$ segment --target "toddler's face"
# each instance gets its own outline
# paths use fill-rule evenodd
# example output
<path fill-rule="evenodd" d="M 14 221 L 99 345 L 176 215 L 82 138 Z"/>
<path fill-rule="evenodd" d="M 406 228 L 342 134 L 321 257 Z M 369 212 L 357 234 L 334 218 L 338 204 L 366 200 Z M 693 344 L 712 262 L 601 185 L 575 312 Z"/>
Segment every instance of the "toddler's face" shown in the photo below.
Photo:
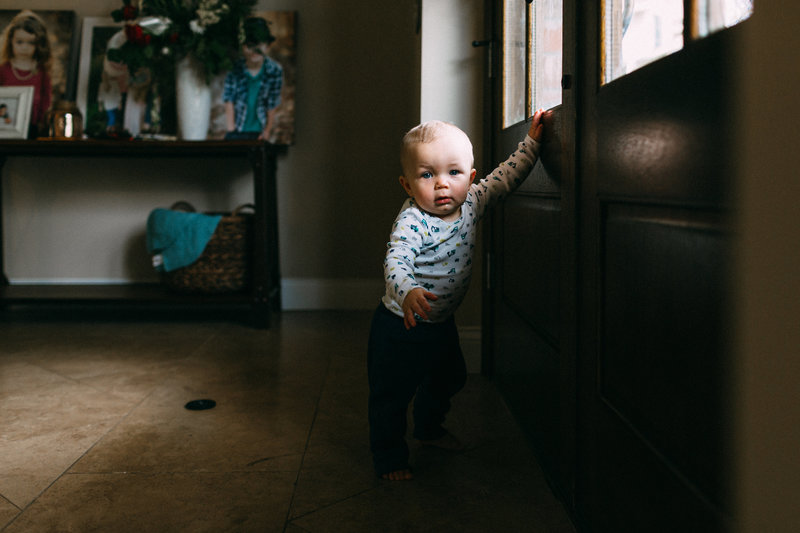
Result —
<path fill-rule="evenodd" d="M 14 31 L 12 38 L 12 47 L 13 57 L 16 59 L 33 59 L 36 49 L 36 36 L 33 34 L 19 28 Z"/>
<path fill-rule="evenodd" d="M 451 222 L 457 219 L 461 213 L 460 208 L 466 198 L 470 186 L 475 175 L 475 170 L 472 166 L 473 158 L 470 145 L 462 133 L 454 130 L 445 132 L 431 142 L 415 144 L 404 169 L 404 176 L 400 177 L 400 183 L 421 209 L 446 221 Z"/>

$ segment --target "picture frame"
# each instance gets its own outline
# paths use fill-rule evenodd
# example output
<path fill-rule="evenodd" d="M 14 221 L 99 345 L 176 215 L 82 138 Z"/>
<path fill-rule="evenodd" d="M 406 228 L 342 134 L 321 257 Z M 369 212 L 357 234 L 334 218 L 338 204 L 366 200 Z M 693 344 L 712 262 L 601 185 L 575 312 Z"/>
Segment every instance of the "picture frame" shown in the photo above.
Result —
<path fill-rule="evenodd" d="M 84 118 L 84 131 L 91 137 L 102 136 L 106 133 L 108 112 L 99 105 L 100 87 L 103 77 L 105 51 L 112 36 L 122 31 L 123 24 L 115 22 L 109 17 L 85 17 L 82 22 L 79 70 L 77 76 L 77 104 Z M 280 104 L 275 111 L 275 126 L 269 142 L 278 145 L 294 145 L 295 131 L 296 43 L 295 35 L 296 11 L 258 11 L 252 15 L 266 19 L 275 40 L 270 47 L 269 57 L 281 65 L 283 72 L 283 79 Z M 174 87 L 174 80 L 156 80 L 158 96 L 157 115 L 162 122 L 153 131 L 158 139 L 172 138 L 177 132 Z M 224 138 L 226 131 L 224 103 L 222 99 L 225 73 L 211 80 L 212 98 L 211 112 L 206 140 L 219 140 Z M 125 129 L 127 134 L 147 136 L 151 131 L 134 127 Z M 124 117 L 115 119 L 117 124 L 127 125 L 129 121 L 128 98 L 126 98 Z"/>
<path fill-rule="evenodd" d="M 112 36 L 123 28 L 123 24 L 115 22 L 109 17 L 85 17 L 82 22 L 79 66 L 76 103 L 83 116 L 84 122 L 84 129 L 88 132 L 92 130 L 92 125 L 101 120 L 98 115 L 101 111 L 97 102 L 97 97 L 102 76 L 104 52 L 104 47 Z"/>
<path fill-rule="evenodd" d="M 29 129 L 31 114 L 34 88 L 31 86 L 6 86 L 0 88 L 0 138 L 5 139 L 12 139 L 16 138 L 23 139 L 27 138 Z"/>
<path fill-rule="evenodd" d="M 79 33 L 77 26 L 78 17 L 74 11 L 66 10 L 44 10 L 32 9 L 31 11 L 43 20 L 47 28 L 51 51 L 53 59 L 50 72 L 52 91 L 52 102 L 54 106 L 59 100 L 73 101 L 75 97 L 75 86 L 78 62 L 78 49 Z M 0 29 L 5 30 L 13 18 L 25 9 L 21 7 L 17 9 L 0 9 Z"/>
<path fill-rule="evenodd" d="M 296 11 L 276 11 L 258 10 L 251 15 L 265 19 L 275 40 L 270 46 L 268 54 L 269 58 L 277 62 L 283 68 L 283 80 L 281 94 L 281 102 L 275 110 L 275 124 L 269 142 L 278 145 L 292 145 L 295 141 L 295 104 L 296 82 Z M 208 139 L 216 140 L 225 138 L 226 126 L 223 98 L 223 91 L 225 74 L 213 79 L 211 84 L 212 94 L 212 103 Z"/>
<path fill-rule="evenodd" d="M 107 47 L 124 42 L 123 33 L 124 24 L 116 22 L 111 17 L 87 17 L 83 19 L 80 52 L 80 67 L 78 73 L 77 104 L 84 118 L 84 130 L 89 137 L 102 137 L 124 135 L 138 136 L 156 132 L 168 138 L 176 132 L 174 102 L 174 96 L 170 94 L 163 98 L 159 95 L 154 95 L 158 100 L 158 112 L 148 106 L 146 114 L 143 105 L 135 103 L 140 93 L 133 93 L 143 88 L 151 105 L 155 80 L 147 73 L 143 84 L 135 81 L 142 76 L 141 72 L 126 81 L 127 88 L 123 91 L 118 85 L 115 89 L 115 77 L 128 69 L 124 65 L 106 61 Z M 158 120 L 158 125 L 149 121 L 154 118 Z"/>

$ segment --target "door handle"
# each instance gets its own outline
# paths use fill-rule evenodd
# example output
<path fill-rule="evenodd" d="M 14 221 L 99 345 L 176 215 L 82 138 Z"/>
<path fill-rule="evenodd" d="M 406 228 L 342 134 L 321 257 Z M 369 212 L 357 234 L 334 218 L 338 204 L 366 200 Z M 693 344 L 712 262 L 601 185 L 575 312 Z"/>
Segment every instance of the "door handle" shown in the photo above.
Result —
<path fill-rule="evenodd" d="M 491 78 L 494 76 L 493 71 L 492 54 L 493 56 L 493 40 L 489 39 L 484 40 L 473 40 L 471 45 L 475 48 L 484 47 L 488 47 L 487 62 L 487 78 Z"/>

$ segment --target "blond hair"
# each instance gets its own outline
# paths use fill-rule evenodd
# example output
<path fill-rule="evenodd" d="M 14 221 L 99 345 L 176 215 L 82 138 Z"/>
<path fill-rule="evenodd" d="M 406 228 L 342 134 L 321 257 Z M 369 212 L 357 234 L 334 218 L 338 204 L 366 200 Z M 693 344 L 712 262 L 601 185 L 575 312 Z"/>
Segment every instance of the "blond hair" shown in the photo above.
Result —
<path fill-rule="evenodd" d="M 411 156 L 413 155 L 413 147 L 419 144 L 423 144 L 431 142 L 441 137 L 447 133 L 455 133 L 462 136 L 472 154 L 473 148 L 468 136 L 459 127 L 452 123 L 438 120 L 431 120 L 420 124 L 409 130 L 404 136 L 402 140 L 400 157 L 401 167 L 404 172 Z"/>

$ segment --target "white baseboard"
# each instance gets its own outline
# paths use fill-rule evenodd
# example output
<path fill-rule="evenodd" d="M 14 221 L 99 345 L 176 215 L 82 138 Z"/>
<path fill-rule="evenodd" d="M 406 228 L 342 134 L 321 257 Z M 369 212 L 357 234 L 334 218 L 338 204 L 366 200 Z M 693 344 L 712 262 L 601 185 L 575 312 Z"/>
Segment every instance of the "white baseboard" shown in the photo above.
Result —
<path fill-rule="evenodd" d="M 124 285 L 132 283 L 130 280 L 117 278 L 28 278 L 10 278 L 9 281 L 12 285 L 16 284 L 25 285 L 29 284 L 42 285 Z"/>
<path fill-rule="evenodd" d="M 383 280 L 345 279 L 283 278 L 281 282 L 282 310 L 372 310 L 376 308 L 384 292 Z M 94 285 L 123 285 L 133 283 L 133 280 L 117 278 L 10 278 L 10 284 L 70 285 L 75 284 Z"/>
<path fill-rule="evenodd" d="M 372 310 L 376 308 L 383 294 L 384 288 L 382 280 L 346 279 L 282 278 L 281 283 L 281 301 L 283 310 Z"/>

